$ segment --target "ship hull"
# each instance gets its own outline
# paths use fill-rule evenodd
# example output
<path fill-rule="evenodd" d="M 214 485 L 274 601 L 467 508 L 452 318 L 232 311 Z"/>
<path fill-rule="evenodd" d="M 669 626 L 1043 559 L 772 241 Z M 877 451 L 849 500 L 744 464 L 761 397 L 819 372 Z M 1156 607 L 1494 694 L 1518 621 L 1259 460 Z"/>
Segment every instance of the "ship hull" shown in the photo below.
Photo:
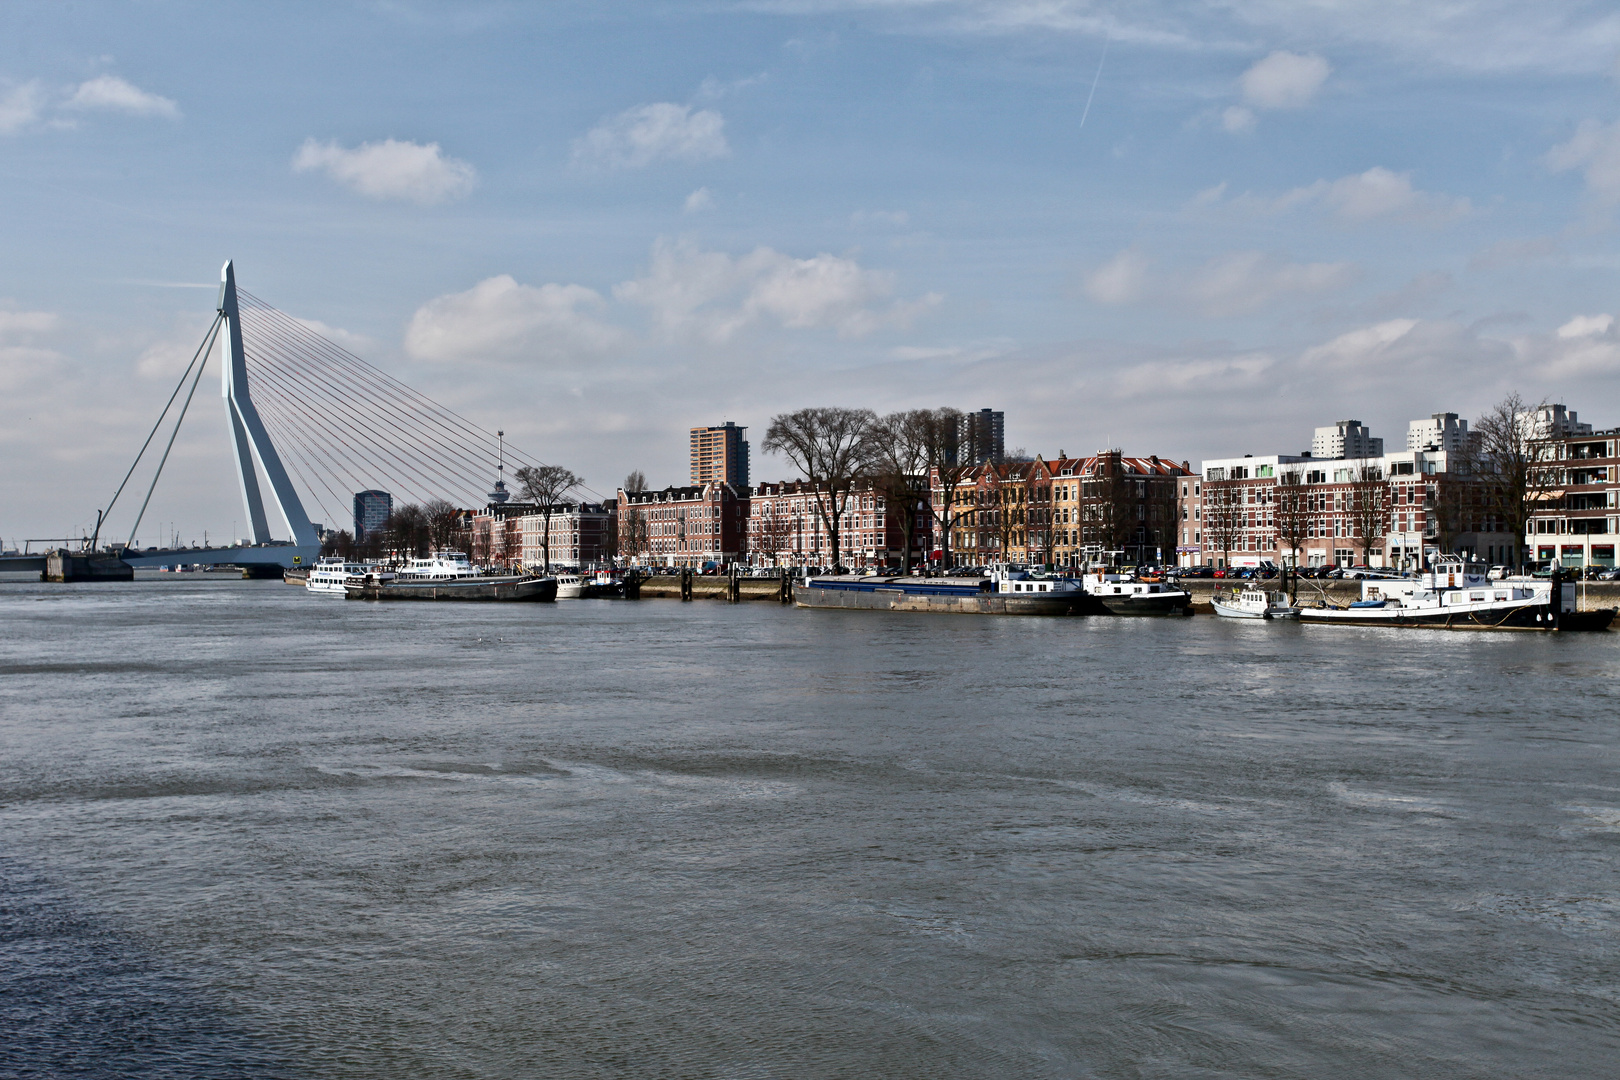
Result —
<path fill-rule="evenodd" d="M 836 583 L 796 584 L 793 591 L 795 605 L 802 608 L 991 615 L 1059 616 L 1088 614 L 1098 609 L 1079 592 L 1054 595 L 1007 595 L 958 586 L 911 587 Z"/>
<path fill-rule="evenodd" d="M 1145 594 L 1134 596 L 1093 595 L 1091 599 L 1103 613 L 1116 616 L 1169 616 L 1190 614 L 1191 596 L 1187 592 L 1173 593 Z"/>
<path fill-rule="evenodd" d="M 1312 624 L 1464 630 L 1489 630 L 1548 631 L 1560 628 L 1560 620 L 1548 602 L 1459 611 L 1412 609 L 1304 609 L 1300 616 L 1302 622 Z M 1615 613 L 1611 610 L 1606 612 L 1565 613 L 1562 618 L 1566 630 L 1605 630 Z"/>
<path fill-rule="evenodd" d="M 422 600 L 508 602 L 549 602 L 557 599 L 557 582 L 555 578 L 523 578 L 489 580 L 467 579 L 459 580 L 355 585 L 345 589 L 348 599 L 375 600 Z"/>

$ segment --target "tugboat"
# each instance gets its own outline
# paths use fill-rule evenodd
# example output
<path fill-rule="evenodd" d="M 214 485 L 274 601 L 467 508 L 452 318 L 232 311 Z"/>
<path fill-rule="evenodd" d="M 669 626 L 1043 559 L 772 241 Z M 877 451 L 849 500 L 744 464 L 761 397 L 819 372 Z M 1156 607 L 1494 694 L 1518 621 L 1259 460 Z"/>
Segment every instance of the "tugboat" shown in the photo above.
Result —
<path fill-rule="evenodd" d="M 1137 581 L 1132 576 L 1098 569 L 1084 573 L 1081 585 L 1087 595 L 1107 614 L 1122 616 L 1158 616 L 1190 613 L 1191 596 L 1189 592 L 1162 583 Z"/>
<path fill-rule="evenodd" d="M 898 576 L 805 578 L 793 585 L 793 598 L 797 607 L 899 611 L 1015 615 L 1078 615 L 1094 609 L 1082 588 L 1069 579 L 1013 567 L 994 569 L 989 576 L 974 582 L 954 582 L 940 579 Z"/>
<path fill-rule="evenodd" d="M 1270 592 L 1252 587 L 1226 597 L 1212 596 L 1211 603 L 1217 615 L 1230 618 L 1271 620 L 1299 618 L 1300 608 L 1292 603 L 1286 592 Z"/>
<path fill-rule="evenodd" d="M 1494 630 L 1606 630 L 1615 617 L 1615 608 L 1578 612 L 1574 584 L 1563 580 L 1561 572 L 1555 569 L 1550 580 L 1521 579 L 1489 580 L 1482 564 L 1469 564 L 1454 556 L 1439 558 L 1430 569 L 1415 579 L 1369 579 L 1362 581 L 1362 599 L 1344 607 L 1304 608 L 1300 613 L 1301 622 L 1344 625 Z"/>

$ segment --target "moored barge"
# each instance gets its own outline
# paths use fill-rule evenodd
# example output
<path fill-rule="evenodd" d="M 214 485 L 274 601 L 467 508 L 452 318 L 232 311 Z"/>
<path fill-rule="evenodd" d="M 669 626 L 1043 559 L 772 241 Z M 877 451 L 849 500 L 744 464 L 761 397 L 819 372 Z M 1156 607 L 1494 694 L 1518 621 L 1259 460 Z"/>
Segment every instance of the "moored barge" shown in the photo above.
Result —
<path fill-rule="evenodd" d="M 1081 615 L 1098 609 L 1082 589 L 1071 580 L 1011 570 L 999 570 L 978 581 L 956 582 L 935 578 L 806 578 L 794 584 L 794 601 L 797 607 L 812 608 L 1007 615 Z"/>

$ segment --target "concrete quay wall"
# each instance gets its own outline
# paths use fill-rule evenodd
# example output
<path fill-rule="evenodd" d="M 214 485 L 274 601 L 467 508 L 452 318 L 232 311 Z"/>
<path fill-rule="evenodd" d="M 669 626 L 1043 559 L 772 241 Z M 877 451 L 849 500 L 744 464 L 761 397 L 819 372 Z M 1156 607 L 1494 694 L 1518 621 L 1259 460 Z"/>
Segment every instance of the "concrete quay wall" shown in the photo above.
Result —
<path fill-rule="evenodd" d="M 1305 603 L 1321 600 L 1342 606 L 1361 597 L 1361 582 L 1357 580 L 1307 580 L 1298 581 L 1297 596 Z M 1192 596 L 1194 611 L 1211 614 L 1210 597 L 1218 591 L 1230 591 L 1235 585 L 1251 583 L 1211 579 L 1194 579 L 1181 583 Z M 1620 607 L 1620 583 L 1588 582 L 1585 586 L 1581 610 Z M 678 575 L 656 575 L 643 580 L 640 596 L 644 599 L 679 599 L 681 579 Z M 740 582 L 741 600 L 777 602 L 779 595 L 779 582 L 775 579 L 744 578 Z M 729 579 L 724 576 L 693 576 L 692 593 L 694 599 L 726 600 Z M 1275 587 L 1273 582 L 1260 582 L 1261 587 Z"/>

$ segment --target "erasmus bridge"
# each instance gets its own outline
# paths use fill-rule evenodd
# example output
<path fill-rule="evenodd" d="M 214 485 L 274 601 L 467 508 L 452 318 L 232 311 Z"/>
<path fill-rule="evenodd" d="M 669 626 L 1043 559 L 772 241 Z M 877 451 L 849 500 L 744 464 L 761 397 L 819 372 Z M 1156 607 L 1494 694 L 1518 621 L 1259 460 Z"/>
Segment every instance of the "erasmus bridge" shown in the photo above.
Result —
<path fill-rule="evenodd" d="M 116 556 L 135 568 L 178 564 L 231 565 L 262 571 L 315 563 L 321 544 L 307 507 L 313 504 L 330 524 L 348 521 L 353 492 L 384 488 L 399 500 L 423 503 L 440 498 L 460 507 L 482 505 L 491 476 L 502 479 L 506 467 L 537 464 L 492 433 L 400 382 L 237 285 L 232 264 L 224 264 L 216 316 L 107 507 L 99 511 L 95 534 L 79 542 L 84 554 Z M 221 392 L 228 420 L 231 461 L 248 523 L 249 538 L 229 546 L 136 547 L 139 529 L 216 343 L 220 345 Z M 0 571 L 45 570 L 45 554 L 0 557 Z M 126 541 L 114 541 L 115 507 L 134 510 Z M 133 501 L 140 488 L 129 485 L 145 459 L 153 471 L 139 505 Z"/>

